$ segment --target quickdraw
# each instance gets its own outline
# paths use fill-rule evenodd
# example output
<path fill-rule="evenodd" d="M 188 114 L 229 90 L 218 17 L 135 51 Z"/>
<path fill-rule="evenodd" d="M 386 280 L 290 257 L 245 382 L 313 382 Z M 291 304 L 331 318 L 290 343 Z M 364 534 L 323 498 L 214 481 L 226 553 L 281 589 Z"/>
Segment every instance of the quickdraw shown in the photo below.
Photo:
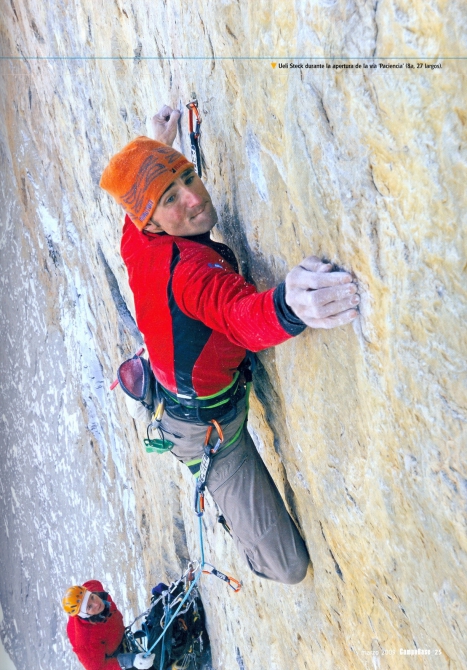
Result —
<path fill-rule="evenodd" d="M 224 437 L 222 429 L 218 422 L 212 419 L 207 429 L 203 447 L 203 457 L 200 466 L 200 471 L 196 486 L 195 495 L 195 512 L 199 518 L 201 555 L 201 571 L 205 574 L 211 574 L 217 577 L 226 583 L 236 594 L 241 588 L 241 583 L 234 578 L 221 572 L 212 565 L 206 562 L 204 558 L 204 549 L 202 539 L 202 517 L 204 513 L 204 491 L 206 487 L 206 481 L 214 457 L 224 441 Z M 213 448 L 209 443 L 212 433 L 214 426 L 218 434 L 218 438 Z M 226 522 L 224 517 L 220 515 L 219 520 L 231 535 L 230 529 Z"/>
<path fill-rule="evenodd" d="M 230 586 L 236 594 L 241 588 L 241 584 L 238 580 L 219 571 L 215 567 L 208 563 L 204 563 L 202 572 L 205 574 L 210 574 L 216 576 Z"/>
<path fill-rule="evenodd" d="M 204 512 L 204 490 L 206 486 L 206 482 L 210 467 L 214 456 L 218 451 L 224 440 L 223 432 L 219 424 L 216 420 L 212 419 L 207 429 L 203 447 L 203 456 L 201 461 L 199 475 L 196 485 L 194 503 L 195 512 L 200 518 Z M 218 434 L 218 440 L 213 448 L 209 443 L 213 429 L 214 426 Z"/>
<path fill-rule="evenodd" d="M 151 418 L 151 423 L 148 424 L 147 429 L 147 437 L 143 441 L 147 453 L 151 453 L 155 452 L 156 453 L 161 454 L 171 450 L 174 446 L 174 443 L 169 440 L 165 439 L 163 431 L 161 428 L 161 423 L 165 408 L 165 401 L 163 398 L 159 403 Z M 150 431 L 158 431 L 159 439 L 150 438 Z"/>
<path fill-rule="evenodd" d="M 202 175 L 202 161 L 200 145 L 201 125 L 202 120 L 198 108 L 198 101 L 196 97 L 196 93 L 192 92 L 192 99 L 186 106 L 189 111 L 189 128 L 191 148 L 191 157 L 195 170 L 200 178 Z M 196 117 L 196 125 L 194 125 L 194 117 Z"/>

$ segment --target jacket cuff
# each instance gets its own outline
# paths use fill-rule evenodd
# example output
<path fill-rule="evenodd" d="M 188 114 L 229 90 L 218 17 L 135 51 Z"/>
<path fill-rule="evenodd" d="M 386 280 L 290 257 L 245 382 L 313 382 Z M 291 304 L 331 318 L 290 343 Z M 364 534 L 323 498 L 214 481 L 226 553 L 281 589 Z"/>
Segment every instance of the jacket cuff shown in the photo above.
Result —
<path fill-rule="evenodd" d="M 301 333 L 307 326 L 293 311 L 286 302 L 285 297 L 285 282 L 283 282 L 276 287 L 273 296 L 274 306 L 278 320 L 283 329 L 291 336 L 295 336 Z"/>

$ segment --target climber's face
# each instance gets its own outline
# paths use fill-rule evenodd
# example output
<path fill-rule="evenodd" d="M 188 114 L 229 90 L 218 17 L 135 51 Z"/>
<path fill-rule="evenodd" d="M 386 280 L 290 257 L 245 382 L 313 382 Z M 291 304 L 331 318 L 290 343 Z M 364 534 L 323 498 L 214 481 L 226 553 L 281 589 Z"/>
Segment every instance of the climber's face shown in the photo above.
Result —
<path fill-rule="evenodd" d="M 91 593 L 86 607 L 86 613 L 91 616 L 101 613 L 104 609 L 104 603 L 102 599 L 95 593 Z"/>
<path fill-rule="evenodd" d="M 211 198 L 202 181 L 191 167 L 171 183 L 162 196 L 150 220 L 144 230 L 153 233 L 165 232 L 170 235 L 181 236 L 191 236 L 205 233 L 212 229 L 217 221 L 217 214 L 213 206 Z"/>

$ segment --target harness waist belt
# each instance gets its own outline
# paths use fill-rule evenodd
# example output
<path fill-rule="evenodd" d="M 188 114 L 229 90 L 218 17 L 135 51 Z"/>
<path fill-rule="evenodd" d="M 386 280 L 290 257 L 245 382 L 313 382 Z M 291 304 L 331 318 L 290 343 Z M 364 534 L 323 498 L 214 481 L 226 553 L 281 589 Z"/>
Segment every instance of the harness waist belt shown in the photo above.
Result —
<path fill-rule="evenodd" d="M 157 384 L 159 393 L 165 400 L 165 411 L 172 417 L 194 422 L 207 423 L 212 419 L 219 418 L 231 410 L 245 394 L 245 385 L 243 377 L 237 371 L 231 384 L 216 394 L 208 397 L 201 397 L 189 398 L 177 395 L 171 392 L 159 383 Z"/>

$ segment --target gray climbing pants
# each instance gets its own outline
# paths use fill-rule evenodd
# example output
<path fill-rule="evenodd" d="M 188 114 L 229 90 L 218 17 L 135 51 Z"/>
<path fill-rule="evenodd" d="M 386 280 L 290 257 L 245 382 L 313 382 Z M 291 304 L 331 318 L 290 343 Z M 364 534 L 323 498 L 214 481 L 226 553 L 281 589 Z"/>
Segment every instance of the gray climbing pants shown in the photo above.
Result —
<path fill-rule="evenodd" d="M 224 447 L 214 456 L 207 479 L 207 489 L 222 512 L 231 531 L 234 542 L 251 570 L 258 576 L 287 584 L 297 584 L 305 578 L 309 561 L 309 556 L 305 544 L 287 510 L 282 499 L 247 430 L 247 411 L 244 398 L 238 403 L 235 417 L 227 416 L 218 420 L 224 433 Z M 203 453 L 203 445 L 207 426 L 173 418 L 165 412 L 161 425 L 166 437 L 174 443 L 172 453 L 182 462 L 189 466 L 192 472 L 199 470 L 199 461 Z M 217 440 L 217 432 L 214 428 L 210 441 L 213 446 Z"/>

